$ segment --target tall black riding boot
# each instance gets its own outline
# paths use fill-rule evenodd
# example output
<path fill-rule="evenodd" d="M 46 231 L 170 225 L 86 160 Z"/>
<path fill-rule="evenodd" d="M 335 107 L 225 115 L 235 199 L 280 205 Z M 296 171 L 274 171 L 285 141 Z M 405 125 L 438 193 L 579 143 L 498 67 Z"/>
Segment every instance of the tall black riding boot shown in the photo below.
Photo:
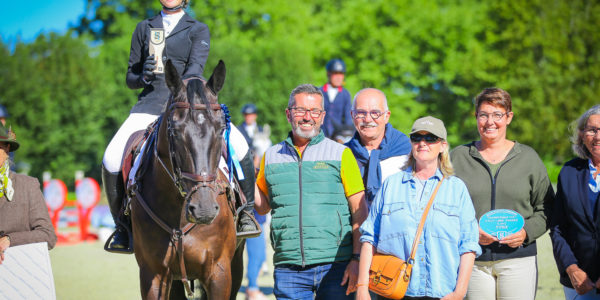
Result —
<path fill-rule="evenodd" d="M 239 222 L 239 233 L 242 235 L 256 235 L 260 234 L 260 228 L 258 228 L 254 220 L 253 213 L 254 209 L 255 177 L 255 170 L 253 160 L 253 151 L 249 150 L 245 157 L 240 162 L 241 167 L 244 175 L 244 180 L 239 181 L 242 191 L 246 197 L 247 204 L 244 210 L 241 214 Z"/>
<path fill-rule="evenodd" d="M 121 209 L 123 206 L 123 200 L 125 191 L 121 172 L 115 173 L 107 171 L 103 164 L 102 169 L 102 178 L 104 190 L 107 197 L 111 214 L 116 225 L 116 230 L 111 243 L 110 244 L 109 249 L 128 249 L 129 245 L 129 239 L 128 232 L 124 227 L 121 215 Z"/>

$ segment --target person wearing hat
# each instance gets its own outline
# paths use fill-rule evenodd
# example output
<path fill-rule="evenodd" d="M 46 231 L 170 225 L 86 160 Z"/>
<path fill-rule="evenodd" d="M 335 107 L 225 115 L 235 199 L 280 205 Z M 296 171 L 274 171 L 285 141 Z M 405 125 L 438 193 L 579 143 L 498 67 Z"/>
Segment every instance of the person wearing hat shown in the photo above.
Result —
<path fill-rule="evenodd" d="M 324 98 L 324 109 L 326 113 L 323 121 L 322 128 L 326 137 L 331 138 L 334 133 L 336 126 L 353 125 L 350 113 L 351 109 L 351 96 L 348 90 L 343 87 L 346 70 L 346 66 L 343 60 L 336 58 L 329 61 L 326 65 L 326 67 L 328 82 L 320 88 Z"/>
<path fill-rule="evenodd" d="M 425 207 L 439 182 L 442 181 L 426 220 L 414 261 L 411 278 L 404 299 L 462 299 L 465 295 L 475 257 L 482 252 L 478 242 L 478 225 L 473 205 L 466 186 L 461 179 L 455 176 L 449 154 L 446 130 L 442 121 L 436 118 L 429 116 L 415 120 L 410 134 L 411 150 L 407 163 L 401 171 L 388 177 L 376 195 L 367 218 L 360 228 L 362 245 L 360 259 L 357 299 L 370 299 L 368 288 L 369 278 L 369 269 L 374 253 L 380 253 L 395 256 L 406 261 L 409 259 L 412 246 Z"/>
<path fill-rule="evenodd" d="M 9 153 L 17 150 L 20 146 L 14 133 L 0 124 L 0 265 L 6 258 L 4 252 L 10 247 L 33 243 L 46 242 L 49 250 L 55 246 L 57 238 L 51 222 L 38 179 L 10 171 L 10 164 Z"/>
<path fill-rule="evenodd" d="M 544 164 L 534 149 L 526 145 L 507 139 L 507 130 L 514 116 L 510 94 L 501 88 L 485 88 L 475 99 L 475 109 L 474 114 L 480 139 L 457 147 L 451 153 L 457 175 L 466 183 L 479 219 L 487 212 L 498 209 L 507 209 L 515 211 L 524 218 L 524 226 L 517 232 L 499 239 L 479 229 L 479 242 L 482 247 L 482 255 L 476 260 L 469 285 L 466 299 L 486 300 L 505 299 L 525 300 L 535 298 L 537 287 L 537 252 L 536 239 L 543 235 L 548 229 L 549 206 L 554 202 L 554 192 Z"/>
<path fill-rule="evenodd" d="M 254 134 L 258 132 L 262 131 L 262 127 L 258 125 L 256 121 L 257 117 L 257 113 L 258 111 L 256 106 L 252 103 L 247 103 L 242 107 L 241 112 L 244 117 L 244 122 L 238 126 L 238 128 L 250 146 L 252 145 Z"/>
<path fill-rule="evenodd" d="M 260 291 L 257 280 L 262 265 L 266 259 L 266 245 L 264 227 L 267 217 L 259 214 L 252 208 L 253 214 L 260 226 L 262 231 L 260 235 L 256 237 L 246 239 L 246 247 L 248 259 L 246 274 L 248 281 L 248 285 L 246 289 L 246 299 L 251 300 L 257 300 L 266 299 L 266 296 Z M 260 156 L 265 152 L 259 153 L 254 145 L 254 138 L 263 132 L 263 128 L 257 124 L 257 115 L 258 111 L 256 106 L 252 103 L 247 103 L 242 107 L 241 112 L 244 116 L 244 122 L 237 127 L 242 134 L 251 148 L 254 156 L 254 166 L 257 167 L 260 162 Z"/>

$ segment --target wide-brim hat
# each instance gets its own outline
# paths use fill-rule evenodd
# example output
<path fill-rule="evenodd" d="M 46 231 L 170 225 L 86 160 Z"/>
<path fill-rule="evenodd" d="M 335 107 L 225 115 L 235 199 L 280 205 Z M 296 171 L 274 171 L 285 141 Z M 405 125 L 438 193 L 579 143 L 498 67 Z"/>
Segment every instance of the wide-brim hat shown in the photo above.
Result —
<path fill-rule="evenodd" d="M 18 149 L 20 145 L 16 140 L 16 136 L 13 131 L 8 129 L 5 127 L 0 123 L 0 142 L 5 142 L 9 144 L 10 146 L 9 152 L 12 152 Z"/>
<path fill-rule="evenodd" d="M 410 134 L 416 133 L 420 131 L 426 131 L 436 136 L 445 140 L 447 139 L 447 132 L 444 125 L 443 121 L 439 119 L 435 118 L 431 116 L 421 118 L 417 119 L 413 124 Z"/>

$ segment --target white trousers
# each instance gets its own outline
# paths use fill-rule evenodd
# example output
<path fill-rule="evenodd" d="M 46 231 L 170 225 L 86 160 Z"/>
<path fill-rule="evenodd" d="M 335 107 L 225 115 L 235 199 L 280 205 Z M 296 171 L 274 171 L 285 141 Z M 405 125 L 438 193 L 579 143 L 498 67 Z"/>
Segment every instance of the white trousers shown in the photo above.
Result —
<path fill-rule="evenodd" d="M 472 274 L 469 283 L 467 294 L 465 299 L 472 300 L 534 300 L 537 287 L 537 261 L 536 256 L 528 256 L 530 257 L 517 258 L 495 261 L 475 261 Z"/>
<path fill-rule="evenodd" d="M 126 144 L 130 136 L 137 131 L 146 129 L 148 125 L 155 121 L 159 117 L 155 115 L 140 113 L 132 113 L 121 126 L 107 147 L 103 159 L 103 163 L 107 171 L 114 173 L 119 172 Z M 237 157 L 238 161 L 244 158 L 249 150 L 249 147 L 243 136 L 236 126 L 231 124 L 230 142 Z"/>
<path fill-rule="evenodd" d="M 123 123 L 106 148 L 103 159 L 103 163 L 107 171 L 114 173 L 119 172 L 126 144 L 130 136 L 137 131 L 146 129 L 148 125 L 155 121 L 159 117 L 155 115 L 140 113 L 132 113 Z"/>

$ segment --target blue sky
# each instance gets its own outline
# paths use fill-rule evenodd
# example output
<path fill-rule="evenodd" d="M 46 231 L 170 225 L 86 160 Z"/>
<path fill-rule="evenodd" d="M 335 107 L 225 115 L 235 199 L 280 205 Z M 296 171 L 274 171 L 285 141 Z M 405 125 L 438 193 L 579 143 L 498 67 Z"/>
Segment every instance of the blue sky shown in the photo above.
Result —
<path fill-rule="evenodd" d="M 0 35 L 3 42 L 13 41 L 18 36 L 25 42 L 33 41 L 37 35 L 41 33 L 54 32 L 62 33 L 66 31 L 69 23 L 76 24 L 79 18 L 85 11 L 85 6 L 86 0 L 28 0 L 13 2 L 10 4 L 10 8 L 4 6 L 4 13 L 0 20 Z"/>

